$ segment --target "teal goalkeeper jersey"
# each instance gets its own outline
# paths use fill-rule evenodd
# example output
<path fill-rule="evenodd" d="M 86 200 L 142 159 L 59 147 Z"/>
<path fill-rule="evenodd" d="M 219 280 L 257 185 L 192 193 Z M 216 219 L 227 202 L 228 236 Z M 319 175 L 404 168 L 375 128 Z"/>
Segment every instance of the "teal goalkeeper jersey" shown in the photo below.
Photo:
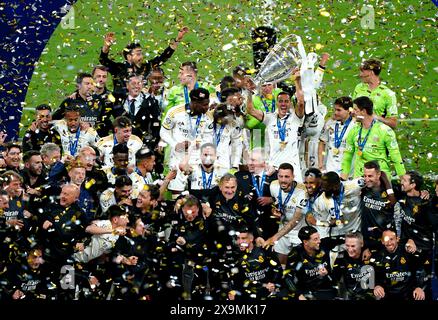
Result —
<path fill-rule="evenodd" d="M 368 97 L 372 100 L 373 104 L 374 113 L 379 116 L 388 117 L 398 117 L 398 113 L 396 97 L 395 93 L 386 86 L 381 84 L 370 92 L 367 84 L 361 83 L 355 87 L 353 94 L 353 99 L 362 96 Z"/>
<path fill-rule="evenodd" d="M 405 170 L 394 131 L 390 127 L 379 121 L 376 121 L 372 128 L 362 151 L 359 150 L 358 138 L 360 129 L 362 125 L 358 123 L 351 129 L 346 138 L 346 148 L 344 152 L 342 163 L 342 173 L 348 175 L 351 169 L 353 160 L 353 156 L 355 156 L 354 165 L 354 177 L 359 177 L 363 176 L 364 164 L 369 161 L 377 160 L 382 170 L 391 178 L 391 162 L 398 176 L 405 174 Z M 361 142 L 367 134 L 369 130 L 364 128 L 361 134 Z"/>

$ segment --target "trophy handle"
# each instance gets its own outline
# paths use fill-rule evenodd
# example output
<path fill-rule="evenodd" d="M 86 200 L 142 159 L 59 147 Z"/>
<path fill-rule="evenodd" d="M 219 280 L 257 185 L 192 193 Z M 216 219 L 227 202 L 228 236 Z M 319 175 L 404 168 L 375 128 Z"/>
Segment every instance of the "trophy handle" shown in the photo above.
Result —
<path fill-rule="evenodd" d="M 306 52 L 301 38 L 300 36 L 296 35 L 297 44 L 298 51 L 301 57 L 302 61 L 306 60 L 307 58 Z"/>

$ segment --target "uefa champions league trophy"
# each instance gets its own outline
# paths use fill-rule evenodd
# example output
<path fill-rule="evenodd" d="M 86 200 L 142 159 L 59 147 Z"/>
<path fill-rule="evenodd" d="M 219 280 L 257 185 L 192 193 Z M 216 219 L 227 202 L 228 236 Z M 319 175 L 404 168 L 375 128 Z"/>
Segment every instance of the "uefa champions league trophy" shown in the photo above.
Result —
<path fill-rule="evenodd" d="M 316 91 L 317 81 L 314 77 L 314 67 L 317 57 L 315 53 L 306 54 L 301 37 L 293 34 L 285 38 L 272 49 L 261 65 L 258 73 L 253 80 L 254 84 L 258 89 L 263 83 L 272 82 L 279 82 L 288 78 L 291 76 L 295 68 L 300 68 L 301 81 L 305 103 L 305 114 L 313 114 L 317 105 Z"/>
<path fill-rule="evenodd" d="M 259 88 L 263 83 L 272 82 L 279 82 L 286 79 L 291 76 L 292 72 L 295 67 L 300 67 L 302 59 L 302 53 L 299 48 L 301 46 L 302 51 L 304 49 L 301 38 L 295 35 L 290 35 L 274 46 L 265 59 L 259 69 L 259 72 L 253 80 L 255 85 Z"/>

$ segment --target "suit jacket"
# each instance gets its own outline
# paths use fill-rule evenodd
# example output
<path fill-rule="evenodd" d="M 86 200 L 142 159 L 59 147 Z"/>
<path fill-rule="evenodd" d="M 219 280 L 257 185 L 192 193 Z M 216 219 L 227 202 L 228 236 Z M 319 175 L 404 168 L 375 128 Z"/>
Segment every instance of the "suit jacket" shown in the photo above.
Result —
<path fill-rule="evenodd" d="M 139 68 L 134 65 L 129 64 L 127 61 L 121 62 L 115 62 L 109 58 L 109 52 L 105 54 L 102 50 L 98 61 L 104 66 L 108 67 L 113 79 L 114 92 L 117 94 L 126 94 L 126 87 L 125 80 L 129 74 L 135 73 L 137 75 L 142 75 L 146 77 L 154 67 L 158 67 L 164 63 L 173 55 L 174 51 L 169 45 L 161 54 L 157 56 L 150 60 L 143 62 Z"/>
<path fill-rule="evenodd" d="M 238 189 L 242 191 L 244 194 L 248 195 L 252 192 L 252 198 L 250 202 L 250 207 L 252 212 L 258 212 L 259 224 L 260 228 L 263 230 L 262 237 L 266 239 L 273 235 L 278 229 L 278 223 L 277 219 L 271 218 L 271 214 L 272 206 L 270 205 L 265 206 L 261 206 L 257 203 L 258 195 L 249 171 L 239 171 L 234 174 L 237 178 L 238 184 Z M 275 172 L 270 176 L 266 175 L 263 187 L 263 197 L 271 197 L 270 192 L 270 185 L 272 181 L 277 180 L 277 172 Z"/>
<path fill-rule="evenodd" d="M 114 109 L 117 110 L 117 117 L 122 115 L 130 118 L 133 123 L 133 134 L 141 138 L 144 143 L 148 145 L 152 149 L 154 150 L 160 139 L 159 133 L 161 125 L 160 120 L 161 113 L 158 102 L 155 98 L 150 95 L 147 96 L 141 92 L 142 102 L 139 109 L 133 118 L 123 107 L 126 102 L 127 96 L 120 97 L 120 106 Z"/>

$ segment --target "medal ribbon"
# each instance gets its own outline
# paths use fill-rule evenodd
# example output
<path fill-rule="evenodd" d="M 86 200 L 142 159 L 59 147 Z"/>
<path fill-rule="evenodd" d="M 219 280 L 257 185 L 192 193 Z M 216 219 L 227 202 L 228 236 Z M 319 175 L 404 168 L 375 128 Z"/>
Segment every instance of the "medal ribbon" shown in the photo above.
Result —
<path fill-rule="evenodd" d="M 343 126 L 342 130 L 339 136 L 338 137 L 339 123 L 336 123 L 335 127 L 334 138 L 334 147 L 336 148 L 340 148 L 342 140 L 350 123 L 352 119 L 351 115 L 346 121 Z"/>
<path fill-rule="evenodd" d="M 275 98 L 273 97 L 271 104 L 271 111 L 270 111 L 266 101 L 260 94 L 259 96 L 264 106 L 266 113 L 273 112 L 271 113 L 275 112 L 276 107 Z"/>
<path fill-rule="evenodd" d="M 190 101 L 188 89 L 186 85 L 184 85 L 183 90 L 184 91 L 185 105 L 186 110 L 190 110 Z M 196 82 L 194 88 L 197 89 L 199 87 L 198 82 Z"/>
<path fill-rule="evenodd" d="M 75 138 L 73 142 L 70 135 L 69 144 L 69 150 L 71 155 L 74 157 L 77 151 L 78 143 L 80 135 L 80 128 L 78 128 L 76 132 Z"/>
<path fill-rule="evenodd" d="M 201 115 L 198 115 L 196 121 L 195 128 L 193 128 L 192 123 L 192 117 L 189 115 L 188 114 L 189 118 L 190 132 L 192 138 L 196 138 L 196 137 L 198 133 L 199 125 L 203 116 L 203 114 L 199 114 Z"/>
<path fill-rule="evenodd" d="M 207 181 L 206 174 L 206 173 L 202 167 L 201 166 L 202 176 L 203 189 L 210 189 L 211 187 L 212 180 L 214 171 L 211 172 L 209 177 Z"/>
<path fill-rule="evenodd" d="M 367 141 L 369 135 L 371 131 L 373 126 L 376 121 L 374 118 L 369 129 L 363 140 L 364 141 L 361 141 L 362 127 L 363 129 L 362 125 L 359 131 L 358 142 L 358 147 L 360 151 L 364 151 L 363 150 Z"/>
<path fill-rule="evenodd" d="M 280 139 L 283 143 L 285 141 L 286 135 L 286 122 L 289 116 L 288 114 L 287 116 L 284 120 L 282 125 L 280 124 L 280 120 L 281 119 L 277 118 L 277 126 L 279 134 Z"/>
<path fill-rule="evenodd" d="M 221 127 L 220 127 L 218 132 L 217 133 L 216 123 L 214 123 L 214 130 L 216 146 L 218 146 L 220 142 L 221 136 L 223 132 L 225 125 L 226 124 L 222 124 Z"/>
<path fill-rule="evenodd" d="M 296 186 L 292 187 L 287 196 L 284 202 L 282 202 L 282 189 L 280 188 L 278 196 L 279 205 L 279 209 L 282 213 L 283 211 L 283 210 L 286 206 L 290 199 L 294 191 L 295 187 Z"/>
<path fill-rule="evenodd" d="M 263 189 L 266 176 L 265 172 L 263 172 L 263 174 L 261 178 L 260 185 L 258 185 L 256 180 L 254 176 L 252 174 L 251 176 L 253 184 L 255 188 L 256 192 L 259 198 L 263 196 Z"/>

